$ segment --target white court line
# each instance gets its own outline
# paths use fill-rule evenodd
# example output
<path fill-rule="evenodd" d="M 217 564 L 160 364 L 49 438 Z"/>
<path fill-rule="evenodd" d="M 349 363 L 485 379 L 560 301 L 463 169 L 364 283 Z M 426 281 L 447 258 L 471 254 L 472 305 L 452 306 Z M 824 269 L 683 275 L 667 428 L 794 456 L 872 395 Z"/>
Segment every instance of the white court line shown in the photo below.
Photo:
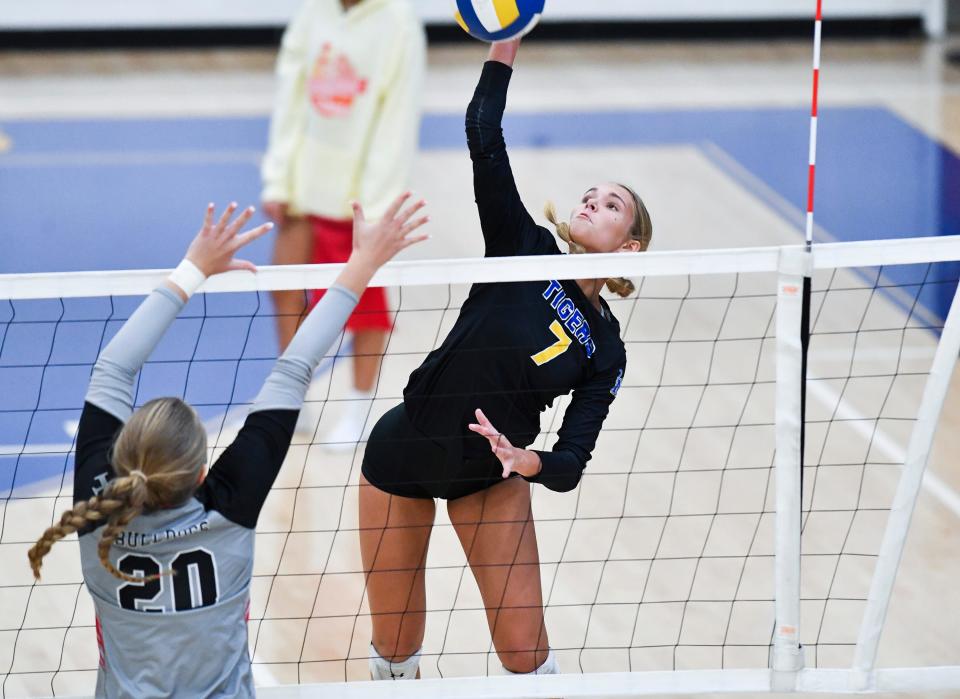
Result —
<path fill-rule="evenodd" d="M 832 388 L 827 381 L 818 380 L 814 377 L 808 377 L 808 391 L 827 406 L 838 406 L 834 418 L 848 421 L 849 425 L 861 436 L 885 453 L 890 459 L 902 468 L 906 455 L 905 449 L 879 426 L 878 421 L 864 416 L 846 402 L 841 400 L 840 394 Z M 930 471 L 929 466 L 925 469 L 922 484 L 925 490 L 960 519 L 960 495 L 944 481 Z"/>
<path fill-rule="evenodd" d="M 727 152 L 712 142 L 700 144 L 703 152 L 737 181 L 795 227 L 802 229 L 805 214 L 781 196 L 768 185 L 748 171 Z M 905 459 L 905 450 L 878 426 L 875 431 L 864 423 L 869 420 L 845 403 L 840 403 L 840 396 L 823 381 L 816 381 L 814 377 L 808 377 L 808 390 L 828 406 L 839 405 L 836 416 L 850 420 L 855 430 L 868 440 L 872 440 L 889 458 L 902 466 Z M 960 495 L 944 481 L 930 471 L 928 466 L 924 473 L 923 487 L 956 516 L 960 518 Z M 913 312 L 931 325 L 936 324 L 932 315 L 923 306 L 913 305 Z M 902 296 L 904 290 L 895 287 L 886 289 L 894 297 L 899 297 L 900 303 L 907 303 L 908 299 Z M 814 229 L 821 239 L 835 239 L 829 232 L 817 224 Z"/>
<path fill-rule="evenodd" d="M 13 456 L 43 454 L 65 454 L 71 452 L 74 448 L 72 442 L 65 443 L 26 444 L 0 444 L 0 456 Z"/>

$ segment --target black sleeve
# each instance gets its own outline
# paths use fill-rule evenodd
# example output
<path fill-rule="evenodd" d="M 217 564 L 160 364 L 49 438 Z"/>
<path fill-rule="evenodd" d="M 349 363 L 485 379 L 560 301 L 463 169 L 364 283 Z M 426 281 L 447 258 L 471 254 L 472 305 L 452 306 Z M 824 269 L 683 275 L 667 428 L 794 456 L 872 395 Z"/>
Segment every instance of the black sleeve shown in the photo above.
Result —
<path fill-rule="evenodd" d="M 572 400 L 565 413 L 562 425 L 558 434 L 558 439 L 551 452 L 538 452 L 542 465 L 540 473 L 527 481 L 542 484 L 553 491 L 564 492 L 572 490 L 578 485 L 586 465 L 590 458 L 610 406 L 616 395 L 626 367 L 622 363 L 610 370 L 598 374 L 588 382 L 574 390 Z"/>
<path fill-rule="evenodd" d="M 559 249 L 552 235 L 534 222 L 521 201 L 510 165 L 502 130 L 502 121 L 512 69 L 503 63 L 487 61 L 466 114 L 466 134 L 474 171 L 474 188 L 485 245 L 485 257 L 498 256 L 557 254 Z"/>
<path fill-rule="evenodd" d="M 235 439 L 214 464 L 196 495 L 208 510 L 216 510 L 232 522 L 251 529 L 255 528 L 260 512 L 285 458 L 294 430 L 299 412 L 295 410 L 264 410 L 251 413 Z"/>
<path fill-rule="evenodd" d="M 119 430 L 123 427 L 123 423 L 114 416 L 89 402 L 85 402 L 79 424 L 75 460 L 73 494 L 73 503 L 84 501 L 98 494 L 115 475 L 109 460 L 110 451 Z"/>

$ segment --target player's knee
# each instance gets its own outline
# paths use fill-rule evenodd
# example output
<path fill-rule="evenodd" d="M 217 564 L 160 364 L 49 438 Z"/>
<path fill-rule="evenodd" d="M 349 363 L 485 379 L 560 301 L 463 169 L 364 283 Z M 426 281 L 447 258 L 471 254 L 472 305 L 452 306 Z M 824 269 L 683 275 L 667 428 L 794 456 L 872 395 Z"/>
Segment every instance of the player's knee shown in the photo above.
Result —
<path fill-rule="evenodd" d="M 504 634 L 504 629 L 498 629 L 496 644 L 497 653 L 503 667 L 509 672 L 516 674 L 528 674 L 537 671 L 548 659 L 549 651 L 546 646 L 545 639 L 525 628 L 519 627 L 512 631 Z"/>
<path fill-rule="evenodd" d="M 504 668 L 509 674 L 534 674 L 538 675 L 559 674 L 559 667 L 554 654 L 552 650 L 536 650 L 519 652 L 497 653 Z"/>
<path fill-rule="evenodd" d="M 375 644 L 371 643 L 369 651 L 369 667 L 372 680 L 397 680 L 416 679 L 419 670 L 420 652 L 419 646 L 415 651 L 404 656 L 394 654 L 382 655 Z M 380 649 L 387 650 L 382 646 Z"/>
<path fill-rule="evenodd" d="M 395 626 L 392 631 L 378 633 L 374 631 L 372 635 L 372 648 L 376 651 L 377 655 L 390 661 L 402 661 L 418 653 L 423 641 L 423 633 L 415 634 L 404 628 L 398 635 Z"/>

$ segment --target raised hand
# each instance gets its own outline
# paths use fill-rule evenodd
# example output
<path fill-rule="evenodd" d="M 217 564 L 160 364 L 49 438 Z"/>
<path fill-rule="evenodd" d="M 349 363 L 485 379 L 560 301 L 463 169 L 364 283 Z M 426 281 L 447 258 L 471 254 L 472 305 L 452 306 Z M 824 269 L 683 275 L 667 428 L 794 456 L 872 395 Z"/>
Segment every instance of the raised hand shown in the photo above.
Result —
<path fill-rule="evenodd" d="M 353 250 L 345 268 L 335 281 L 360 296 L 378 269 L 403 249 L 427 239 L 428 235 L 410 235 L 416 230 L 428 222 L 429 218 L 425 216 L 412 220 L 415 213 L 424 206 L 425 202 L 421 200 L 401 211 L 404 204 L 410 197 L 410 193 L 406 193 L 395 199 L 381 220 L 374 222 L 366 221 L 361 205 L 355 201 L 352 205 L 354 213 L 353 242 Z"/>
<path fill-rule="evenodd" d="M 266 223 L 247 231 L 240 232 L 255 212 L 254 206 L 249 207 L 231 221 L 238 206 L 235 202 L 230 204 L 216 222 L 214 222 L 215 207 L 212 203 L 207 206 L 202 227 L 190 245 L 186 254 L 186 259 L 193 263 L 206 276 L 234 270 L 256 271 L 255 265 L 251 262 L 234 258 L 234 254 L 240 249 L 263 235 L 273 228 L 273 223 Z"/>
<path fill-rule="evenodd" d="M 375 268 L 379 268 L 402 250 L 412 245 L 427 239 L 427 235 L 412 236 L 410 234 L 428 222 L 430 217 L 423 216 L 413 220 L 413 216 L 427 204 L 423 199 L 403 209 L 402 208 L 412 195 L 408 192 L 396 198 L 381 219 L 375 222 L 367 222 L 362 207 L 357 201 L 352 203 L 354 215 L 353 234 L 353 255 Z"/>
<path fill-rule="evenodd" d="M 470 430 L 486 438 L 493 452 L 500 461 L 503 467 L 502 477 L 506 479 L 514 472 L 527 477 L 536 476 L 540 471 L 542 466 L 538 455 L 534 452 L 513 446 L 505 435 L 501 434 L 491 423 L 481 410 L 477 409 L 475 413 L 478 422 L 467 425 Z"/>

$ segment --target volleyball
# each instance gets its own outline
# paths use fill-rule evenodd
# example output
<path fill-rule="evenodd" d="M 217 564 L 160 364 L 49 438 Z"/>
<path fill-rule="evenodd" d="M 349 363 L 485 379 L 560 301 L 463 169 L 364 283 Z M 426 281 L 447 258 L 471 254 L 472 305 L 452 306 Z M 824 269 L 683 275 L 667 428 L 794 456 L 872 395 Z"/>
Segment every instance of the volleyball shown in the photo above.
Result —
<path fill-rule="evenodd" d="M 509 40 L 523 36 L 535 27 L 544 9 L 545 0 L 454 0 L 456 20 L 463 29 L 473 37 L 486 42 L 496 42 Z"/>

